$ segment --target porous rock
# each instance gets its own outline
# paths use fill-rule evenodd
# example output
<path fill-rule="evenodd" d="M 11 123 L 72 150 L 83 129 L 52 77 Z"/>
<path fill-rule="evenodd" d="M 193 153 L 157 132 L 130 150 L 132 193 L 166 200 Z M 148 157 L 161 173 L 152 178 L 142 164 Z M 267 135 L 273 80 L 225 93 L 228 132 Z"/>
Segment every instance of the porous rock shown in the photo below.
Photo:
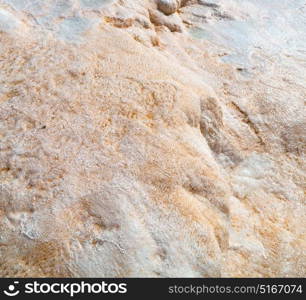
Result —
<path fill-rule="evenodd" d="M 0 0 L 0 276 L 11 277 L 293 277 L 306 277 L 305 138 L 305 42 L 303 28 L 296 20 L 304 20 L 304 11 L 295 9 L 297 1 L 206 1 L 209 5 L 194 1 L 178 13 L 168 16 L 158 11 L 155 0 L 99 1 L 33 1 Z M 181 30 L 171 30 L 172 24 L 179 24 Z M 229 21 L 227 15 L 236 17 Z M 292 43 L 298 37 L 299 43 Z"/>

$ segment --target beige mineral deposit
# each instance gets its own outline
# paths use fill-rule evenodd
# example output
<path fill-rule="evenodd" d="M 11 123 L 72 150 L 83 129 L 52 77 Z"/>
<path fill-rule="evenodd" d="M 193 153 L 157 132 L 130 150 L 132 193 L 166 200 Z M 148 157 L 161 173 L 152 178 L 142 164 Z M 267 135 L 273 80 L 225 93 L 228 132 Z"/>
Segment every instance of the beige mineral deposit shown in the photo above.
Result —
<path fill-rule="evenodd" d="M 303 0 L 201 0 L 197 1 L 113 0 L 0 0 L 0 277 L 302 277 L 306 276 L 305 135 L 306 63 L 306 8 Z"/>

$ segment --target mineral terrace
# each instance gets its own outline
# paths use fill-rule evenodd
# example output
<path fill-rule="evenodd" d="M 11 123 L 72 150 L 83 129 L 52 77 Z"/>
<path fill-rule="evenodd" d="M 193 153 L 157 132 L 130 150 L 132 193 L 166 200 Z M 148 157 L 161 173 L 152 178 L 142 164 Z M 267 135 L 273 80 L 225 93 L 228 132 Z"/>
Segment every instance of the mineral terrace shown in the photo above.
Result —
<path fill-rule="evenodd" d="M 305 133 L 306 65 L 306 6 L 304 0 L 184 0 L 0 0 L 0 277 L 279 277 L 306 277 Z"/>

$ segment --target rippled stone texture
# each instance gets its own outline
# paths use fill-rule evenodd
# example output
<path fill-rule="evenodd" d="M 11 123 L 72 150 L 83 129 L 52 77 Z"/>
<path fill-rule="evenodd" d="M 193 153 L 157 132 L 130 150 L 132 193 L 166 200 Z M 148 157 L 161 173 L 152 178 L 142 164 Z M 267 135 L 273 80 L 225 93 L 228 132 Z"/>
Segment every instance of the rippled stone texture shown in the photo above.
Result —
<path fill-rule="evenodd" d="M 99 1 L 81 0 L 36 1 L 0 0 L 0 276 L 89 276 L 93 277 L 166 276 L 174 277 L 197 276 L 257 276 L 262 277 L 305 276 L 306 225 L 305 192 L 305 52 L 305 6 L 302 1 L 269 1 L 235 0 L 185 1 L 181 8 L 169 16 L 160 17 L 156 0 Z"/>

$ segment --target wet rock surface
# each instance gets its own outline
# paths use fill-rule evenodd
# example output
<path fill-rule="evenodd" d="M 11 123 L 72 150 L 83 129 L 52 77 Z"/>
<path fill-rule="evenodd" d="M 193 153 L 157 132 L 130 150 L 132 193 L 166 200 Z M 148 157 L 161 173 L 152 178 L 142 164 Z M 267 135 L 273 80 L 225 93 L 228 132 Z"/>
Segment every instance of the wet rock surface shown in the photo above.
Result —
<path fill-rule="evenodd" d="M 71 276 L 106 277 L 192 277 L 197 276 L 220 277 L 239 276 L 262 277 L 305 276 L 306 267 L 305 152 L 306 47 L 305 40 L 306 7 L 304 1 L 244 1 L 236 0 L 184 1 L 169 15 L 161 11 L 157 1 L 118 1 L 70 0 L 64 1 L 0 0 L 0 276 L 48 277 Z"/>

